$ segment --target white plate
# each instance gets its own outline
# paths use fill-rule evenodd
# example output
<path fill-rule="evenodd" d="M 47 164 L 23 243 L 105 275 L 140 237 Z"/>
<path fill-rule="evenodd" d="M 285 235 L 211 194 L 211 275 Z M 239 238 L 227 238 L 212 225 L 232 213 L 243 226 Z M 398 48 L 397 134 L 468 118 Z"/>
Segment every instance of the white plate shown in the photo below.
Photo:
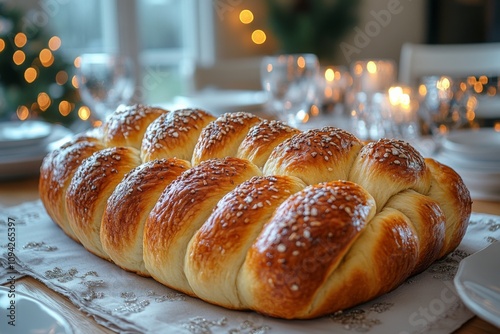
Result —
<path fill-rule="evenodd" d="M 0 149 L 18 147 L 27 145 L 31 145 L 49 136 L 51 132 L 51 124 L 45 122 L 33 120 L 29 120 L 25 121 L 18 121 L 0 122 Z"/>
<path fill-rule="evenodd" d="M 191 96 L 179 96 L 174 99 L 173 104 L 174 108 L 201 108 L 215 115 L 219 115 L 228 112 L 247 111 L 245 112 L 261 111 L 264 107 L 266 100 L 266 96 L 265 92 L 261 91 L 229 90 L 206 90 Z"/>
<path fill-rule="evenodd" d="M 21 334 L 28 333 L 51 334 L 68 334 L 73 333 L 71 326 L 62 315 L 39 301 L 29 296 L 14 289 L 11 291 L 7 288 L 2 286 L 0 289 L 0 333 L 17 333 Z M 9 322 L 15 320 L 15 327 L 10 325 Z"/>
<path fill-rule="evenodd" d="M 486 248 L 462 260 L 457 273 L 454 279 L 454 283 L 458 293 L 462 300 L 469 309 L 481 318 L 500 328 L 500 242 L 495 242 Z"/>
<path fill-rule="evenodd" d="M 472 159 L 479 159 L 483 160 L 496 161 L 500 160 L 500 131 L 496 131 L 492 128 L 480 128 L 482 129 L 462 130 L 458 130 L 450 133 L 443 141 L 443 150 L 455 153 Z"/>
<path fill-rule="evenodd" d="M 51 125 L 50 135 L 29 145 L 23 145 L 19 147 L 7 148 L 0 149 L 0 181 L 13 179 L 26 176 L 34 175 L 38 174 L 43 159 L 47 154 L 50 151 L 58 147 L 71 138 L 73 134 L 69 129 L 59 125 Z"/>

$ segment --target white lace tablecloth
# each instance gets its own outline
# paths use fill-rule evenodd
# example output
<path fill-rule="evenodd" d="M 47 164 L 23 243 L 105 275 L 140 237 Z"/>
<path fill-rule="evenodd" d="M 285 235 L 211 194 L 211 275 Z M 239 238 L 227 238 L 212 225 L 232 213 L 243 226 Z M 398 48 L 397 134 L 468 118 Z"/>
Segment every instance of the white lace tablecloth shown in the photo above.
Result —
<path fill-rule="evenodd" d="M 251 312 L 231 311 L 176 292 L 150 279 L 123 271 L 116 266 L 89 253 L 81 246 L 66 236 L 48 217 L 40 201 L 36 201 L 9 208 L 0 208 L 0 278 L 4 284 L 10 276 L 29 275 L 41 281 L 51 289 L 66 296 L 83 311 L 94 317 L 99 324 L 121 333 L 270 333 L 354 333 L 358 332 L 379 333 L 451 333 L 474 315 L 461 302 L 452 282 L 460 260 L 500 239 L 500 216 L 473 213 L 465 238 L 458 249 L 443 260 L 437 262 L 425 272 L 409 279 L 396 290 L 377 299 L 349 310 L 318 319 L 303 321 L 290 321 L 274 319 Z M 15 249 L 8 249 L 8 224 L 15 227 Z"/>

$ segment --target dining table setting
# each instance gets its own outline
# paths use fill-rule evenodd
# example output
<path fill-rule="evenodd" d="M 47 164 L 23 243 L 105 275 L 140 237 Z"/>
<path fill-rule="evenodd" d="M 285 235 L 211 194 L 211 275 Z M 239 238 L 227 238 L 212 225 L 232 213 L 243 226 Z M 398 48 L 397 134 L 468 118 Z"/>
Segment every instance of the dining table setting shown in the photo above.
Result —
<path fill-rule="evenodd" d="M 114 114 L 100 116 L 102 128 L 90 126 L 81 132 L 59 125 L 37 120 L 0 122 L 0 282 L 0 333 L 257 333 L 261 334 L 286 333 L 498 333 L 500 329 L 500 135 L 500 104 L 492 107 L 499 85 L 495 78 L 480 76 L 461 78 L 438 74 L 426 76 L 414 87 L 398 82 L 396 62 L 386 59 L 358 60 L 347 66 L 321 65 L 314 54 L 283 54 L 263 57 L 260 66 L 262 89 L 257 91 L 208 89 L 189 95 L 178 96 L 157 106 L 118 106 Z M 243 123 L 256 115 L 252 125 L 278 121 L 296 136 L 313 133 L 319 129 L 339 129 L 362 149 L 389 140 L 397 140 L 398 149 L 408 143 L 417 157 L 449 166 L 458 175 L 457 188 L 463 183 L 465 190 L 457 196 L 470 196 L 470 209 L 462 233 L 454 248 L 421 270 L 403 279 L 397 287 L 348 308 L 312 317 L 280 317 L 249 309 L 222 306 L 196 298 L 196 294 L 168 287 L 157 275 L 138 274 L 106 256 L 103 250 L 84 238 L 81 232 L 72 234 L 78 223 L 71 221 L 68 229 L 58 210 L 60 206 L 49 199 L 61 197 L 65 213 L 105 210 L 88 207 L 80 199 L 96 200 L 90 194 L 97 188 L 111 187 L 106 196 L 110 197 L 118 182 L 86 183 L 95 168 L 108 159 L 116 163 L 112 173 L 125 177 L 134 173 L 135 169 L 120 169 L 128 163 L 129 155 L 120 156 L 119 145 L 136 145 L 131 133 L 137 131 L 142 148 L 148 145 L 152 159 L 161 154 L 154 151 L 168 146 L 162 140 L 182 140 L 183 127 L 155 127 L 159 120 L 176 124 L 188 124 L 183 114 L 188 109 L 198 109 L 195 119 L 201 123 L 202 113 L 207 122 L 201 128 L 242 115 L 234 123 Z M 167 208 L 175 208 L 175 189 L 159 198 Z M 87 159 L 92 162 L 77 170 L 82 181 L 67 181 L 66 177 Z M 126 205 L 141 211 L 140 198 L 127 199 Z M 119 210 L 129 193 L 112 197 Z M 135 188 L 160 187 L 163 177 Z M 151 273 L 159 254 L 154 253 L 145 265 Z M 179 183 L 199 182 L 186 171 Z M 141 109 L 133 116 L 137 126 L 130 126 L 129 109 Z M 157 113 L 150 126 L 141 123 L 149 114 Z M 120 220 L 134 214 L 127 212 L 117 218 L 117 229 L 121 229 Z M 152 229 L 147 221 L 144 235 L 161 232 Z M 139 171 L 126 182 L 134 183 L 142 177 Z M 243 142 L 243 137 L 223 144 L 229 146 Z M 267 165 L 257 166 L 257 174 L 266 172 Z M 127 130 L 119 135 L 112 131 L 120 127 Z M 454 188 L 443 180 L 439 187 Z M 56 194 L 58 187 L 64 188 L 65 195 Z M 251 195 L 245 195 L 243 201 L 252 202 Z M 84 147 L 81 151 L 71 151 L 73 146 Z M 284 244 L 279 244 L 277 252 L 284 252 Z M 139 159 L 141 164 L 147 155 L 143 152 Z M 167 116 L 175 111 L 179 118 Z M 461 214 L 451 209 L 452 216 Z M 208 110 L 208 117 L 199 110 Z M 250 126 L 242 132 L 250 133 Z M 400 158 L 406 156 L 396 150 Z"/>

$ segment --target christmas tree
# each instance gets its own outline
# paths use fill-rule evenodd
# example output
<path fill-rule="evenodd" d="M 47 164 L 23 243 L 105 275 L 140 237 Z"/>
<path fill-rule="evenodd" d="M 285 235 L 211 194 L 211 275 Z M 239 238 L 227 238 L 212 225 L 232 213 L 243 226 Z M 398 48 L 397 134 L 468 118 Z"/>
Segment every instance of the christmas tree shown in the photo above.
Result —
<path fill-rule="evenodd" d="M 358 7 L 361 0 L 268 0 L 270 27 L 280 42 L 283 53 L 313 53 L 317 55 L 321 61 L 331 62 L 335 55 L 339 51 L 338 43 L 348 31 L 352 27 L 357 23 Z"/>
<path fill-rule="evenodd" d="M 23 12 L 7 4 L 0 4 L 0 120 L 24 119 L 42 119 L 50 122 L 68 125 L 76 120 L 81 101 L 73 77 L 74 65 L 64 57 L 61 50 L 61 41 L 59 37 L 50 34 L 46 26 L 35 25 Z"/>

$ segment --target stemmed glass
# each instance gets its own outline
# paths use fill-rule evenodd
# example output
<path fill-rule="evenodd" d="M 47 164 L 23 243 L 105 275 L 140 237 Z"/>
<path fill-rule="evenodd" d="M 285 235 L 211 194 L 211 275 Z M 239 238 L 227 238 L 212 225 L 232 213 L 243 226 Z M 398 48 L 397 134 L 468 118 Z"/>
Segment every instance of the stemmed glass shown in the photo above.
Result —
<path fill-rule="evenodd" d="M 467 115 L 476 108 L 477 100 L 466 80 L 462 80 L 445 76 L 430 76 L 422 78 L 422 82 L 419 88 L 419 92 L 421 100 L 420 105 L 420 113 L 425 125 L 429 129 L 423 129 L 429 131 L 433 138 L 435 145 L 435 153 L 440 150 L 443 140 L 449 132 L 457 129 L 463 126 L 468 122 Z"/>
<path fill-rule="evenodd" d="M 269 99 L 270 106 L 277 118 L 282 120 L 295 127 L 302 123 L 306 123 L 310 116 L 309 110 L 315 99 L 317 74 L 319 73 L 319 62 L 317 58 L 314 54 L 283 54 L 281 55 L 264 57 L 261 63 L 261 81 L 263 89 L 267 92 Z"/>
<path fill-rule="evenodd" d="M 91 113 L 91 117 L 96 120 L 104 121 L 108 115 L 114 111 L 121 104 L 129 103 L 134 93 L 135 80 L 132 63 L 128 57 L 114 54 L 97 53 L 95 54 L 84 54 L 80 56 L 80 62 L 76 74 L 80 95 L 83 101 L 90 107 Z"/>

